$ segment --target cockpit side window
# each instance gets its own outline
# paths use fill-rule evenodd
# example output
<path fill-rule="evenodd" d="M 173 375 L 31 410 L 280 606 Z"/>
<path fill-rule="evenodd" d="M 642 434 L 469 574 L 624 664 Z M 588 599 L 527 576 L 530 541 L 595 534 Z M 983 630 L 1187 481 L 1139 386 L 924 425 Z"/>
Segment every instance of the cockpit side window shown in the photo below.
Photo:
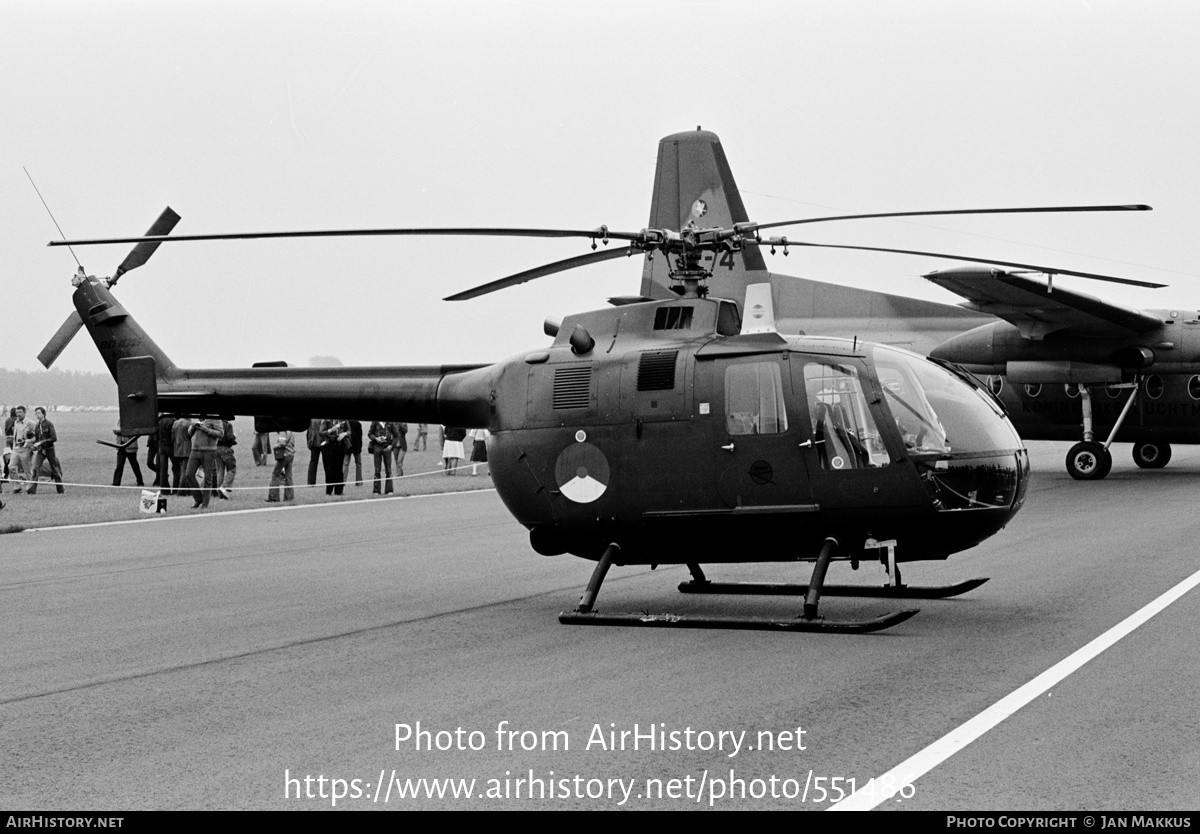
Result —
<path fill-rule="evenodd" d="M 921 453 L 925 452 L 941 454 L 950 452 L 945 429 L 942 424 L 937 413 L 927 398 L 925 389 L 907 364 L 889 361 L 886 355 L 876 354 L 876 367 L 885 400 L 894 417 L 899 432 L 908 451 Z"/>
<path fill-rule="evenodd" d="M 857 367 L 852 366 L 811 362 L 804 366 L 805 385 L 814 443 L 821 466 L 832 470 L 886 467 L 891 460 L 869 408 Z"/>
<path fill-rule="evenodd" d="M 778 434 L 787 431 L 788 425 L 780 368 L 779 364 L 774 362 L 755 362 L 729 366 L 725 373 L 726 428 L 729 435 Z"/>

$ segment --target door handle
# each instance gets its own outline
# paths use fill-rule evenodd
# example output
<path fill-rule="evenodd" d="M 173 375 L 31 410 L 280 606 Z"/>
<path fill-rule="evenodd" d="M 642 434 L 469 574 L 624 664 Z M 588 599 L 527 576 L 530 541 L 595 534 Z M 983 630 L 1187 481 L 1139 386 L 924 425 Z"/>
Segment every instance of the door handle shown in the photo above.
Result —
<path fill-rule="evenodd" d="M 732 453 L 734 452 L 735 446 L 732 442 L 730 444 L 719 447 L 724 450 Z"/>

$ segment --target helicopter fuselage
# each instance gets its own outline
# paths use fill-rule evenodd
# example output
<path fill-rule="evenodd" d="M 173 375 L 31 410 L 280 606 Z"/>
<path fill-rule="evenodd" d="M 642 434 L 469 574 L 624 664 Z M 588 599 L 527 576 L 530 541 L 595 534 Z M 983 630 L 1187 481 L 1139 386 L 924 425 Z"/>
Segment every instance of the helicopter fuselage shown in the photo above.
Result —
<path fill-rule="evenodd" d="M 698 297 L 615 306 L 565 318 L 551 345 L 491 365 L 439 367 L 186 369 L 176 367 L 98 280 L 90 279 L 76 288 L 75 307 L 119 384 L 123 434 L 152 433 L 160 413 L 269 416 L 300 431 L 315 417 L 403 421 L 489 428 L 489 462 L 497 492 L 542 554 L 570 553 L 594 560 L 615 543 L 625 565 L 813 560 L 827 539 L 837 539 L 839 559 L 871 558 L 865 551 L 887 546 L 896 562 L 944 558 L 984 540 L 1005 526 L 1022 504 L 1028 481 L 1028 456 L 1000 405 L 972 378 L 900 349 L 851 340 L 779 335 L 771 326 L 742 328 L 736 303 Z"/>
<path fill-rule="evenodd" d="M 837 538 L 841 557 L 855 559 L 875 542 L 894 540 L 896 561 L 942 558 L 974 545 L 1003 528 L 1021 506 L 1028 481 L 1027 455 L 1004 415 L 977 385 L 911 353 L 850 340 L 739 332 L 733 303 L 716 299 L 685 299 L 617 307 L 569 317 L 561 325 L 553 346 L 500 363 L 488 456 L 499 494 L 517 519 L 530 529 L 533 547 L 546 555 L 565 552 L 596 559 L 612 541 L 620 544 L 623 563 L 790 561 L 815 558 L 824 538 Z"/>

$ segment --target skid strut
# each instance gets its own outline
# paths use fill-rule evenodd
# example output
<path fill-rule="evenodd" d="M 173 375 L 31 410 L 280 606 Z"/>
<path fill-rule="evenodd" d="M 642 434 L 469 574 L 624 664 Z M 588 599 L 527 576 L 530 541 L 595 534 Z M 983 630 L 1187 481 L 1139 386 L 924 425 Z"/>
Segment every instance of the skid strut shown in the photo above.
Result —
<path fill-rule="evenodd" d="M 607 614 L 594 611 L 597 596 L 609 569 L 618 559 L 621 549 L 616 543 L 609 544 L 598 562 L 579 604 L 574 611 L 560 613 L 559 620 L 562 624 L 583 625 L 617 625 L 647 627 L 740 629 L 845 633 L 866 633 L 889 628 L 913 616 L 918 610 L 902 610 L 867 620 L 853 621 L 829 621 L 818 616 L 818 605 L 821 594 L 836 593 L 836 587 L 823 586 L 828 566 L 837 550 L 837 541 L 829 537 L 823 544 L 809 585 L 773 586 L 758 586 L 797 589 L 786 591 L 725 591 L 731 583 L 712 583 L 705 576 L 698 563 L 687 563 L 693 579 L 679 588 L 698 593 L 766 593 L 803 594 L 805 598 L 802 616 L 794 618 L 692 616 L 668 614 L 628 613 Z"/>
<path fill-rule="evenodd" d="M 620 547 L 615 542 L 607 547 L 593 572 L 586 589 L 576 609 L 576 613 L 583 614 L 591 612 L 600 588 L 615 558 L 620 552 Z"/>

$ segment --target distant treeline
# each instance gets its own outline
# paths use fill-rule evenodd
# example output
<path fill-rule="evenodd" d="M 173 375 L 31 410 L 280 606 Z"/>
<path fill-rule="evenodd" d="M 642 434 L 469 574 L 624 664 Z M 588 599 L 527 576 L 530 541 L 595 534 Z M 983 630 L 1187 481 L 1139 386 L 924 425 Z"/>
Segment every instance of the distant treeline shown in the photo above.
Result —
<path fill-rule="evenodd" d="M 117 389 L 114 380 L 106 374 L 58 370 L 40 371 L 28 371 L 4 369 L 0 368 L 0 403 L 6 406 L 23 405 L 31 408 L 41 405 L 50 408 L 57 406 L 111 406 L 117 404 Z"/>

